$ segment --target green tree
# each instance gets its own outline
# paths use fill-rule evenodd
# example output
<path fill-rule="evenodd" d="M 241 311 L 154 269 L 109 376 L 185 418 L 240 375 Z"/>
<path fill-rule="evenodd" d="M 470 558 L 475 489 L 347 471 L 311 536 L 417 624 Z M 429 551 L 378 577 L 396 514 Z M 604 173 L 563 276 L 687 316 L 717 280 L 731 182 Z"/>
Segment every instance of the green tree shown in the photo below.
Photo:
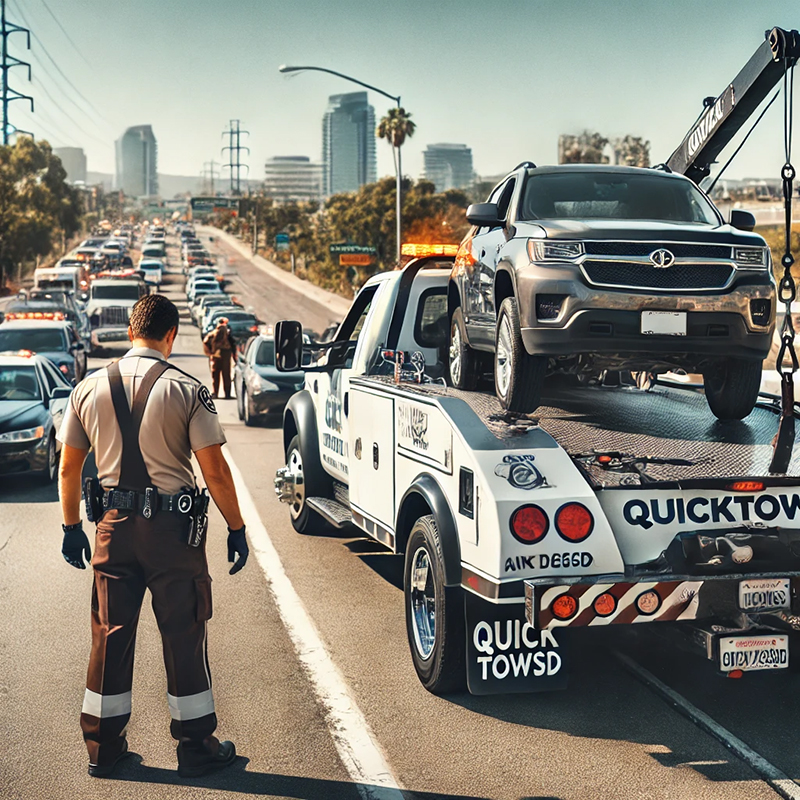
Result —
<path fill-rule="evenodd" d="M 28 138 L 19 138 L 14 145 L 0 147 L 0 288 L 5 286 L 8 278 L 21 263 L 49 254 L 57 243 L 79 230 L 81 207 L 79 193 L 66 183 L 66 173 L 59 158 L 53 155 L 51 147 L 46 141 L 36 142 Z"/>

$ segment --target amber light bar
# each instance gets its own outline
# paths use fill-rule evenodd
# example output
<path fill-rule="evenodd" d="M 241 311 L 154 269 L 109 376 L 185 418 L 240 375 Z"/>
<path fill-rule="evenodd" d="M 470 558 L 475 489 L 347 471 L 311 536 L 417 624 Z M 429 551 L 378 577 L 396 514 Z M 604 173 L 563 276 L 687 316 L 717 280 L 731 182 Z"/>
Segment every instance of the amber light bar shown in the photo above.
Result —
<path fill-rule="evenodd" d="M 430 244 L 406 243 L 401 246 L 401 255 L 418 258 L 422 257 L 439 256 L 456 256 L 458 249 L 458 245 L 454 244 Z"/>

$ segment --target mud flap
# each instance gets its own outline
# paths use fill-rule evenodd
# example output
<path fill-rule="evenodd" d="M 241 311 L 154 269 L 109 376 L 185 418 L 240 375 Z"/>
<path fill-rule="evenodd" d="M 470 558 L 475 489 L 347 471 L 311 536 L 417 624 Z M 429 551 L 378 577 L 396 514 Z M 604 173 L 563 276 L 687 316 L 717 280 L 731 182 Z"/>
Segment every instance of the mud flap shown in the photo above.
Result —
<path fill-rule="evenodd" d="M 470 592 L 465 592 L 467 679 L 470 694 L 484 695 L 548 691 L 567 688 L 569 663 L 567 640 L 562 632 L 538 631 L 526 622 L 524 603 L 497 605 L 484 601 Z"/>

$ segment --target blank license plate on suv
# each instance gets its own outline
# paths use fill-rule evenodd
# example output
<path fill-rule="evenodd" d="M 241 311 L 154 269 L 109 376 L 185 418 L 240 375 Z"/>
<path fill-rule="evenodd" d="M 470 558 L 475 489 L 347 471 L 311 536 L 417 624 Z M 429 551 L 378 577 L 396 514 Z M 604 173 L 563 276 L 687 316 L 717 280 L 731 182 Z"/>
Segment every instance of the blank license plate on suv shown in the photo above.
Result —
<path fill-rule="evenodd" d="M 687 316 L 686 312 L 659 311 L 641 311 L 641 334 L 687 336 Z"/>
<path fill-rule="evenodd" d="M 789 664 L 789 649 L 788 636 L 784 634 L 744 635 L 720 638 L 719 643 L 719 665 L 721 670 L 727 672 L 734 670 L 750 671 L 768 669 L 780 669 L 787 668 Z"/>
<path fill-rule="evenodd" d="M 786 578 L 765 578 L 761 579 L 742 580 L 739 584 L 739 608 L 744 611 L 753 610 L 790 609 L 790 580 Z"/>

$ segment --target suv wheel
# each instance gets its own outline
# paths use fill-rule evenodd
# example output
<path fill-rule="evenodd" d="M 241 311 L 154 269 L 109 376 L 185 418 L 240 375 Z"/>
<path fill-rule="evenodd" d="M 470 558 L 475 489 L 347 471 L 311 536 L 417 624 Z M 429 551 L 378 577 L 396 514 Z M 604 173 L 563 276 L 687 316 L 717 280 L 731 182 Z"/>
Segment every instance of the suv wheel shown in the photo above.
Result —
<path fill-rule="evenodd" d="M 497 397 L 503 407 L 511 412 L 528 413 L 535 411 L 539 405 L 547 368 L 547 357 L 528 354 L 522 342 L 517 303 L 515 298 L 509 297 L 502 302 L 498 316 L 495 337 L 495 385 Z"/>
<path fill-rule="evenodd" d="M 751 413 L 757 401 L 760 387 L 762 371 L 762 362 L 732 358 L 717 362 L 703 371 L 706 400 L 712 413 L 720 420 L 741 420 Z"/>
<path fill-rule="evenodd" d="M 448 357 L 448 368 L 450 379 L 450 384 L 457 389 L 472 390 L 476 388 L 480 375 L 478 355 L 467 343 L 463 313 L 461 307 L 457 307 L 452 315 L 450 330 L 450 341 Z"/>

